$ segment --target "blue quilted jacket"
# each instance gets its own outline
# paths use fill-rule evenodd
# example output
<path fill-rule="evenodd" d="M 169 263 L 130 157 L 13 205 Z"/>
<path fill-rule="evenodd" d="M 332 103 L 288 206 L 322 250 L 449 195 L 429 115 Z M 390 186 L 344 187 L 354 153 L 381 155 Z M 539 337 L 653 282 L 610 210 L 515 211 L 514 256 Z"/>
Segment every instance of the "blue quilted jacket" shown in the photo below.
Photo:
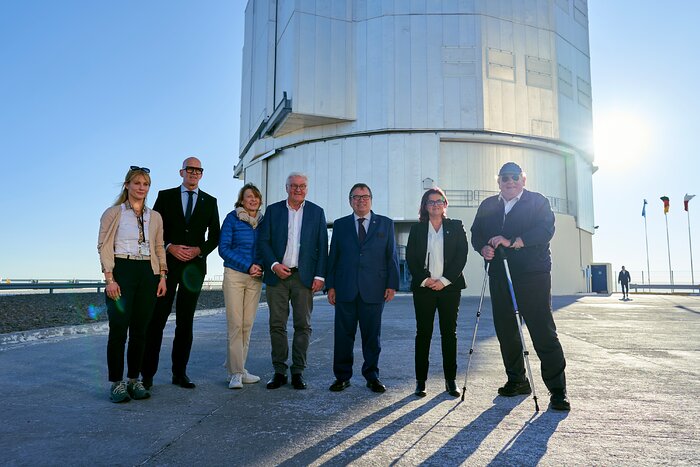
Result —
<path fill-rule="evenodd" d="M 258 237 L 258 229 L 254 229 L 250 224 L 239 219 L 235 210 L 227 215 L 222 225 L 218 249 L 219 254 L 225 262 L 223 266 L 247 274 L 252 264 L 262 264 L 261 259 L 257 257 L 255 245 Z"/>

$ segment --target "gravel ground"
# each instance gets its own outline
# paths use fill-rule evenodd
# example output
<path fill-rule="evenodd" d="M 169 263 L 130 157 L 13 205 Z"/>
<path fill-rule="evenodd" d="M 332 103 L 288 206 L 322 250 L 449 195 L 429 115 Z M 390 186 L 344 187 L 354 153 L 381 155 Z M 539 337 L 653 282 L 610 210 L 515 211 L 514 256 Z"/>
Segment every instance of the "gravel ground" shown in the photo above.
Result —
<path fill-rule="evenodd" d="M 75 325 L 107 320 L 105 298 L 103 293 L 87 292 L 83 293 L 68 293 L 12 295 L 0 295 L 0 334 L 68 325 Z M 223 291 L 219 290 L 203 290 L 199 298 L 197 309 L 208 309 L 224 307 Z"/>

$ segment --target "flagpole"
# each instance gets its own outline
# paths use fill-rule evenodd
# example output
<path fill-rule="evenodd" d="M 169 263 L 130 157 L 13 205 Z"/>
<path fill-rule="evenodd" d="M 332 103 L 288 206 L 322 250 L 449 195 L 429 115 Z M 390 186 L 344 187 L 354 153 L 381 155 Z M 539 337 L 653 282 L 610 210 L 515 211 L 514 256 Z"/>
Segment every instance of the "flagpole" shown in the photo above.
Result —
<path fill-rule="evenodd" d="M 649 284 L 651 283 L 650 274 L 649 258 L 648 241 L 647 221 L 646 216 L 644 216 L 645 234 L 646 253 L 647 267 L 647 283 Z"/>
<path fill-rule="evenodd" d="M 670 247 L 669 233 L 668 226 L 667 213 L 665 213 L 666 234 L 667 238 L 667 242 L 668 260 L 669 265 L 670 283 L 672 287 L 673 285 L 673 277 L 671 264 Z"/>
<path fill-rule="evenodd" d="M 692 285 L 694 286 L 695 284 L 694 275 L 693 260 L 692 247 L 691 230 L 690 225 L 689 208 L 687 211 L 688 226 L 689 242 L 690 254 L 691 276 Z"/>

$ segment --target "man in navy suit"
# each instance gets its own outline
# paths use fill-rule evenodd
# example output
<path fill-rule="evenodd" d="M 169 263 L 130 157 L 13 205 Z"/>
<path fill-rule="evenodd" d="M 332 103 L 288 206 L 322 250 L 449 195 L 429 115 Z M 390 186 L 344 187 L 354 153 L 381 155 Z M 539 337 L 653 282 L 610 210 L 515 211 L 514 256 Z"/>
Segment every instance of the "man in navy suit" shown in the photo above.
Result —
<path fill-rule="evenodd" d="M 334 221 L 326 281 L 329 303 L 335 306 L 335 333 L 333 369 L 336 379 L 329 389 L 333 391 L 341 391 L 349 386 L 353 368 L 353 349 L 358 322 L 360 326 L 364 361 L 361 372 L 367 381 L 367 386 L 374 392 L 383 393 L 387 389 L 379 379 L 378 361 L 381 349 L 380 340 L 381 316 L 385 303 L 392 300 L 399 285 L 399 269 L 394 237 L 394 225 L 392 219 L 371 212 L 372 200 L 372 191 L 365 183 L 356 183 L 350 191 L 349 200 L 354 213 Z"/>
<path fill-rule="evenodd" d="M 291 370 L 293 388 L 306 389 L 303 372 L 306 367 L 307 351 L 312 330 L 310 322 L 313 305 L 313 295 L 324 287 L 328 249 L 327 225 L 323 209 L 317 205 L 305 200 L 308 188 L 308 179 L 305 174 L 294 172 L 288 176 L 286 184 L 287 199 L 268 206 L 261 224 L 258 240 L 258 252 L 263 261 L 267 300 L 269 308 L 269 324 L 272 350 L 271 355 L 275 374 L 267 384 L 267 389 L 275 389 L 287 383 L 287 369 Z M 293 309 L 294 333 L 292 347 L 292 364 L 290 369 L 287 364 L 289 349 L 287 335 L 290 301 Z"/>
<path fill-rule="evenodd" d="M 167 256 L 168 271 L 166 295 L 158 299 L 147 333 L 146 347 L 142 367 L 143 383 L 145 387 L 150 388 L 158 368 L 163 331 L 177 294 L 176 307 L 176 325 L 172 353 L 172 383 L 190 389 L 196 386 L 186 374 L 193 338 L 193 318 L 206 272 L 206 257 L 218 246 L 220 231 L 218 207 L 216 198 L 201 190 L 198 185 L 203 175 L 202 163 L 195 156 L 184 160 L 180 172 L 183 182 L 181 186 L 160 191 L 152 209 L 162 215 L 164 230 L 164 240 Z"/>

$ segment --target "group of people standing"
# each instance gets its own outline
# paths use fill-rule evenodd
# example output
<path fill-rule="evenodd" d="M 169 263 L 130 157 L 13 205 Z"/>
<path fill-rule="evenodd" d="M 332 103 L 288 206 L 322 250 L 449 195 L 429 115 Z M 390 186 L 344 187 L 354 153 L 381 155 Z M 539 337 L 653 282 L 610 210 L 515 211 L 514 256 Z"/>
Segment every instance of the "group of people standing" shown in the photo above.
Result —
<path fill-rule="evenodd" d="M 329 249 L 326 217 L 323 208 L 307 200 L 308 176 L 293 171 L 286 179 L 286 199 L 269 205 L 262 215 L 263 195 L 253 184 L 243 185 L 235 205 L 219 229 L 217 200 L 198 188 L 204 170 L 197 158 L 191 157 L 182 162 L 182 186 L 160 192 L 152 210 L 145 203 L 151 181 L 148 168 L 132 166 L 127 173 L 119 199 L 101 217 L 98 249 L 107 286 L 105 290 L 109 317 L 108 362 L 111 401 L 117 402 L 148 398 L 156 374 L 165 324 L 175 301 L 176 325 L 172 354 L 172 383 L 188 389 L 196 386 L 186 373 L 192 342 L 193 315 L 206 272 L 206 256 L 217 247 L 224 262 L 223 289 L 226 307 L 228 347 L 226 364 L 230 389 L 238 389 L 261 380 L 245 368 L 251 333 L 264 282 L 268 306 L 273 374 L 266 387 L 274 390 L 290 382 L 294 389 L 307 389 L 304 373 L 310 339 L 314 293 L 324 290 L 335 309 L 333 370 L 335 378 L 329 389 L 337 393 L 349 387 L 353 371 L 353 348 L 359 324 L 363 357 L 362 374 L 370 391 L 382 393 L 387 389 L 379 377 L 381 322 L 384 305 L 393 299 L 399 287 L 399 266 L 392 219 L 372 212 L 372 188 L 361 182 L 351 187 L 348 200 L 353 213 L 335 220 Z M 472 229 L 472 246 L 490 263 L 497 247 L 505 247 L 521 309 L 542 364 L 542 375 L 551 394 L 552 408 L 569 410 L 564 374 L 565 362 L 551 312 L 551 263 L 549 244 L 554 232 L 554 217 L 546 197 L 524 189 L 525 175 L 516 163 L 505 163 L 498 175 L 499 195 L 487 199 L 480 205 Z M 416 396 L 425 396 L 434 319 L 438 313 L 446 393 L 457 398 L 457 321 L 461 292 L 466 286 L 463 272 L 468 256 L 468 241 L 462 221 L 446 217 L 448 199 L 440 188 L 430 188 L 422 195 L 418 222 L 411 228 L 406 249 L 406 262 L 410 272 L 416 323 L 415 350 Z M 505 397 L 529 393 L 516 321 L 502 268 L 494 264 L 489 271 L 495 325 L 508 380 L 497 392 Z M 287 329 L 291 304 L 293 330 L 290 362 Z M 123 379 L 127 335 L 127 381 Z"/>

